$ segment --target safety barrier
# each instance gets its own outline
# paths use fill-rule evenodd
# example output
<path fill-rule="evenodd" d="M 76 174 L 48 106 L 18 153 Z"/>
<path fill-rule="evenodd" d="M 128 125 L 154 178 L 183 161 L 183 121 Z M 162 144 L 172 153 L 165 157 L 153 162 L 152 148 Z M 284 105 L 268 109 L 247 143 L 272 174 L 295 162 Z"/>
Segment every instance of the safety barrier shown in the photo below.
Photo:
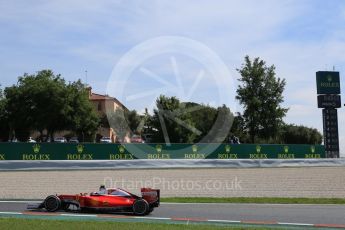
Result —
<path fill-rule="evenodd" d="M 165 144 L 92 144 L 84 143 L 80 144 L 60 143 L 0 143 L 0 160 L 56 160 L 113 160 L 158 159 L 302 159 L 312 159 L 325 158 L 325 148 L 321 145 L 270 145 L 266 144 L 262 145 L 248 144 L 174 144 L 167 145 Z"/>

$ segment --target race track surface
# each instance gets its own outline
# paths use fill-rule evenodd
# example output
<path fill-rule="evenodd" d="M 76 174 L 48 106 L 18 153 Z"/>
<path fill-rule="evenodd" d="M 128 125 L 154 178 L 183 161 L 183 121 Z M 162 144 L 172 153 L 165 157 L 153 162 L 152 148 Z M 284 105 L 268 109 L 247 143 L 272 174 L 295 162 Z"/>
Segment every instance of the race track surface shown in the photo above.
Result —
<path fill-rule="evenodd" d="M 148 218 L 157 219 L 163 219 L 165 218 L 175 220 L 220 220 L 247 223 L 276 223 L 276 222 L 301 225 L 303 224 L 336 226 L 341 227 L 345 227 L 345 205 L 320 205 L 278 204 L 184 204 L 162 203 L 160 207 L 156 209 L 153 213 L 147 216 Z M 26 212 L 26 201 L 12 202 L 0 201 L 0 213 L 17 212 Z"/>

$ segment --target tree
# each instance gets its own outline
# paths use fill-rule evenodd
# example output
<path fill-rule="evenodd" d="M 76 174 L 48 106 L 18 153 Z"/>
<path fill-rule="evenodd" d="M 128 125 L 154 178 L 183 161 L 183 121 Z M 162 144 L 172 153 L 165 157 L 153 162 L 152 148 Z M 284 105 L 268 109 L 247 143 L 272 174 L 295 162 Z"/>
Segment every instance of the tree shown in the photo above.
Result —
<path fill-rule="evenodd" d="M 41 133 L 46 129 L 51 136 L 56 131 L 63 130 L 68 126 L 68 122 L 66 118 L 66 114 L 68 105 L 66 102 L 66 97 L 65 82 L 59 75 L 55 75 L 51 70 L 43 70 L 34 75 L 25 74 L 21 77 L 19 77 L 17 85 L 14 85 L 5 89 L 5 94 L 8 102 L 7 105 L 7 111 L 8 111 L 12 128 L 16 130 L 20 129 L 29 130 L 37 130 Z"/>
<path fill-rule="evenodd" d="M 145 116 L 140 116 L 137 112 L 136 110 L 131 110 L 127 111 L 124 111 L 125 114 L 124 114 L 128 123 L 130 130 L 134 133 L 139 134 L 142 132 L 145 121 Z"/>
<path fill-rule="evenodd" d="M 316 129 L 303 126 L 293 125 L 295 124 L 291 124 L 287 125 L 284 125 L 283 129 L 282 130 L 282 139 L 283 143 L 288 144 L 313 144 L 311 145 L 317 144 L 321 144 L 322 142 L 322 136 L 320 132 Z"/>
<path fill-rule="evenodd" d="M 78 136 L 82 137 L 83 141 L 90 141 L 94 140 L 94 136 L 100 124 L 100 119 L 92 104 L 90 102 L 88 96 L 88 91 L 86 86 L 79 80 L 69 84 L 66 89 L 67 93 L 67 115 L 66 119 L 68 120 L 69 125 L 69 129 L 75 131 Z"/>
<path fill-rule="evenodd" d="M 0 140 L 7 140 L 8 138 L 9 130 L 8 121 L 8 117 L 5 109 L 6 105 L 6 100 L 3 96 L 3 93 L 1 87 L 0 90 Z"/>
<path fill-rule="evenodd" d="M 283 123 L 283 117 L 287 114 L 288 109 L 282 107 L 281 104 L 283 101 L 283 92 L 286 84 L 285 79 L 281 79 L 276 77 L 274 65 L 267 67 L 265 61 L 255 58 L 252 62 L 247 55 L 245 61 L 241 68 L 236 70 L 241 74 L 241 78 L 239 80 L 241 84 L 238 86 L 236 98 L 244 108 L 243 114 L 242 115 L 250 137 L 250 141 L 254 144 L 256 137 L 259 137 L 267 139 L 272 138 L 277 138 L 279 130 Z"/>
<path fill-rule="evenodd" d="M 248 134 L 248 129 L 246 126 L 245 120 L 243 116 L 238 112 L 237 112 L 234 118 L 234 120 L 229 134 L 228 139 L 232 136 L 234 135 L 234 136 L 238 137 L 241 143 L 246 143 L 250 142 L 250 138 Z"/>
<path fill-rule="evenodd" d="M 129 123 L 126 117 L 126 113 L 124 110 L 120 109 L 116 109 L 115 111 L 107 114 L 107 120 L 109 124 L 109 126 L 113 128 L 117 136 L 117 140 L 121 142 L 123 142 L 124 141 L 126 136 L 128 136 L 131 132 L 129 125 Z"/>
<path fill-rule="evenodd" d="M 181 103 L 181 107 L 184 108 L 185 112 L 189 115 L 192 122 L 195 127 L 200 132 L 198 136 L 197 134 L 193 140 L 193 142 L 200 142 L 207 134 L 212 128 L 217 117 L 218 113 L 217 109 L 212 107 L 208 105 L 204 105 L 191 102 L 184 102 L 186 103 Z"/>
<path fill-rule="evenodd" d="M 31 75 L 25 74 L 18 78 L 18 84 L 5 88 L 6 105 L 11 133 L 15 131 L 15 136 L 19 135 L 21 140 L 25 140 L 31 131 L 36 130 L 42 134 L 46 129 L 51 139 L 56 131 L 69 130 L 79 133 L 86 133 L 91 135 L 98 128 L 98 119 L 97 115 L 88 99 L 86 87 L 79 81 L 68 84 L 65 81 L 60 75 L 56 75 L 50 70 L 43 70 Z"/>
<path fill-rule="evenodd" d="M 194 143 L 198 142 L 213 143 L 222 143 L 226 138 L 233 120 L 233 116 L 229 108 L 224 105 L 218 108 L 214 108 L 208 105 L 199 104 L 192 102 L 181 102 L 175 97 L 168 97 L 161 95 L 156 102 L 157 109 L 154 110 L 154 114 L 149 125 L 158 131 L 154 132 L 153 141 L 156 142 L 166 142 L 168 136 L 170 143 Z"/>
<path fill-rule="evenodd" d="M 158 131 L 153 134 L 153 141 L 159 143 L 167 142 L 174 143 L 192 143 L 195 138 L 197 130 L 194 129 L 195 126 L 191 119 L 190 114 L 184 112 L 184 108 L 181 104 L 178 98 L 174 97 L 167 97 L 162 95 L 157 98 L 156 103 L 157 109 L 154 109 L 154 114 L 152 118 L 152 126 Z"/>

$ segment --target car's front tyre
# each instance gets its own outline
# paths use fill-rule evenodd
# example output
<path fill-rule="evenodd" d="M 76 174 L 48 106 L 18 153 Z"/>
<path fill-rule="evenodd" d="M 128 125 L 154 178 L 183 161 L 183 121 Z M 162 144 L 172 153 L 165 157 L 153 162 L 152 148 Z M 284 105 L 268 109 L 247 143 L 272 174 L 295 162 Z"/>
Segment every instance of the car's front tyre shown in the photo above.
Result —
<path fill-rule="evenodd" d="M 61 205 L 61 201 L 60 198 L 54 195 L 51 195 L 47 197 L 44 201 L 44 207 L 47 211 L 52 212 L 54 212 L 60 209 Z"/>

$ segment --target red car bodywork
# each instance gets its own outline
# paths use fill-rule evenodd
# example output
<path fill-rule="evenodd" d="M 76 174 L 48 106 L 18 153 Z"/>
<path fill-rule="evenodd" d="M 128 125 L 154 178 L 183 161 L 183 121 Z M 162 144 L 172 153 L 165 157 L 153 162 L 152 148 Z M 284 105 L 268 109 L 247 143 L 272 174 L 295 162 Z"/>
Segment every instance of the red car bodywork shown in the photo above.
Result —
<path fill-rule="evenodd" d="M 108 189 L 104 192 L 98 192 L 87 194 L 88 193 L 73 195 L 54 195 L 48 196 L 41 204 L 28 204 L 28 209 L 40 209 L 44 208 L 48 211 L 52 212 L 60 210 L 67 210 L 73 206 L 76 210 L 81 211 L 117 212 L 129 212 L 138 215 L 146 215 L 152 212 L 154 208 L 159 206 L 160 202 L 160 190 L 147 188 L 141 188 L 142 198 L 122 189 Z"/>

